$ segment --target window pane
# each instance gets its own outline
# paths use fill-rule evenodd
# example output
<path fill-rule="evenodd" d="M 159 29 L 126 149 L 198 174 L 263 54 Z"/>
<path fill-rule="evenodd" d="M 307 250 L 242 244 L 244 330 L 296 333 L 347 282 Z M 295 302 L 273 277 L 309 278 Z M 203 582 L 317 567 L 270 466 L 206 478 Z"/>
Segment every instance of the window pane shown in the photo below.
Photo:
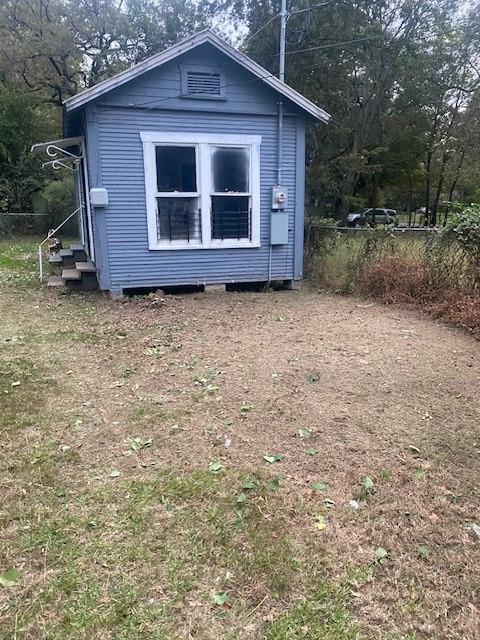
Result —
<path fill-rule="evenodd" d="M 165 146 L 156 146 L 157 187 L 158 192 L 196 192 L 196 171 L 195 148 L 191 147 Z"/>
<path fill-rule="evenodd" d="M 243 148 L 234 148 L 212 147 L 212 154 L 213 192 L 249 192 L 249 162 L 250 158 L 249 149 Z"/>
<path fill-rule="evenodd" d="M 211 228 L 212 239 L 250 239 L 250 225 L 249 196 L 212 196 L 212 213 Z"/>
<path fill-rule="evenodd" d="M 198 208 L 198 198 L 177 198 L 163 197 L 157 199 L 157 228 L 158 240 L 163 241 L 182 240 L 188 242 L 193 242 L 197 243 L 201 242 L 201 229 L 200 212 Z"/>

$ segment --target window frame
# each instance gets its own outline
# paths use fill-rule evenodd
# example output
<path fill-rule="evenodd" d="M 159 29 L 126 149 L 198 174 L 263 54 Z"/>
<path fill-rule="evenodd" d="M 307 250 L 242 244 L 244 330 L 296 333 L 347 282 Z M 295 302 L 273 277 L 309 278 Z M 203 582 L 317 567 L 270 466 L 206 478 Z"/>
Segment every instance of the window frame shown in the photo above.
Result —
<path fill-rule="evenodd" d="M 261 136 L 230 134 L 209 134 L 166 132 L 140 132 L 143 149 L 149 250 L 186 250 L 240 248 L 260 248 L 260 152 Z M 158 240 L 157 229 L 157 197 L 176 197 L 175 192 L 157 192 L 156 154 L 155 147 L 162 146 L 194 146 L 196 150 L 197 194 L 190 194 L 190 197 L 198 197 L 200 212 L 201 242 Z M 213 191 L 211 148 L 216 146 L 246 148 L 250 149 L 249 183 L 250 187 L 250 238 L 215 240 L 211 238 L 211 196 L 215 195 Z M 182 191 L 182 197 L 188 197 Z"/>

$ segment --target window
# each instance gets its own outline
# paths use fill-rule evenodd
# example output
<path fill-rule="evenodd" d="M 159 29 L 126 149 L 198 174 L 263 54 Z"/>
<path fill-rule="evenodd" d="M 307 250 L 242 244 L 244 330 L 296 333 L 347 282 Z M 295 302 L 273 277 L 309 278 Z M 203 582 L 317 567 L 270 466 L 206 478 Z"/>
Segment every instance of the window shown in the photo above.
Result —
<path fill-rule="evenodd" d="M 223 240 L 227 238 L 250 239 L 250 193 L 249 189 L 250 177 L 250 147 L 211 147 L 211 171 L 212 175 L 211 184 L 213 189 L 211 194 L 212 232 L 212 238 L 216 240 Z"/>
<path fill-rule="evenodd" d="M 201 231 L 199 201 L 199 195 L 197 189 L 197 177 L 196 146 L 181 146 L 159 145 L 155 147 L 156 181 L 156 198 L 157 202 L 156 213 L 157 241 L 197 243 L 201 242 Z"/>
<path fill-rule="evenodd" d="M 259 151 L 261 138 L 256 136 L 209 134 L 161 133 L 144 132 L 140 134 L 143 142 L 149 240 L 149 249 L 167 249 L 245 247 L 260 246 L 259 173 Z"/>
<path fill-rule="evenodd" d="M 180 69 L 181 71 L 182 97 L 187 98 L 194 98 L 222 100 L 226 98 L 226 87 L 224 73 L 219 68 L 206 66 L 196 65 L 185 66 L 181 65 Z"/>

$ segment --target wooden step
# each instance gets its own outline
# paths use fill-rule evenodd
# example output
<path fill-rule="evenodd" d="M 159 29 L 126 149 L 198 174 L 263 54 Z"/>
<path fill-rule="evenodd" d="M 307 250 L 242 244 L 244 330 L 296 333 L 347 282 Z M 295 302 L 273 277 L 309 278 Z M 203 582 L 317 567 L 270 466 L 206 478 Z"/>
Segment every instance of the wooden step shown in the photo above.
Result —
<path fill-rule="evenodd" d="M 71 244 L 70 247 L 75 262 L 83 262 L 88 260 L 84 245 L 80 244 Z"/>
<path fill-rule="evenodd" d="M 62 258 L 74 257 L 73 256 L 73 251 L 70 249 L 61 249 L 58 255 Z"/>
<path fill-rule="evenodd" d="M 55 253 L 48 256 L 48 259 L 49 263 L 54 264 L 61 264 L 62 262 L 62 257 L 59 253 Z"/>
<path fill-rule="evenodd" d="M 76 262 L 75 265 L 76 270 L 80 272 L 81 273 L 96 273 L 96 268 L 94 264 L 90 262 Z"/>
<path fill-rule="evenodd" d="M 81 280 L 82 276 L 80 272 L 75 268 L 64 268 L 62 271 L 62 279 L 66 281 L 69 280 Z"/>
<path fill-rule="evenodd" d="M 60 276 L 51 275 L 48 279 L 47 283 L 47 287 L 52 288 L 61 288 L 66 286 L 64 279 Z"/>

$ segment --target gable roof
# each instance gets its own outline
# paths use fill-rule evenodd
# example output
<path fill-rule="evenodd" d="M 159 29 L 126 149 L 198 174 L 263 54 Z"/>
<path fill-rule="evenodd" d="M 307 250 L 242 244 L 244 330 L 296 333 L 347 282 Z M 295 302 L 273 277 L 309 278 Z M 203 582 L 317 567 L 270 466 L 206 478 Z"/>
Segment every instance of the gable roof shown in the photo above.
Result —
<path fill-rule="evenodd" d="M 330 115 L 291 87 L 274 76 L 247 56 L 234 48 L 216 34 L 211 29 L 205 29 L 186 39 L 108 79 L 64 101 L 65 111 L 70 112 L 147 72 L 154 69 L 202 44 L 207 43 L 212 45 L 260 79 L 267 85 L 290 100 L 312 116 L 325 123 L 330 119 Z"/>

